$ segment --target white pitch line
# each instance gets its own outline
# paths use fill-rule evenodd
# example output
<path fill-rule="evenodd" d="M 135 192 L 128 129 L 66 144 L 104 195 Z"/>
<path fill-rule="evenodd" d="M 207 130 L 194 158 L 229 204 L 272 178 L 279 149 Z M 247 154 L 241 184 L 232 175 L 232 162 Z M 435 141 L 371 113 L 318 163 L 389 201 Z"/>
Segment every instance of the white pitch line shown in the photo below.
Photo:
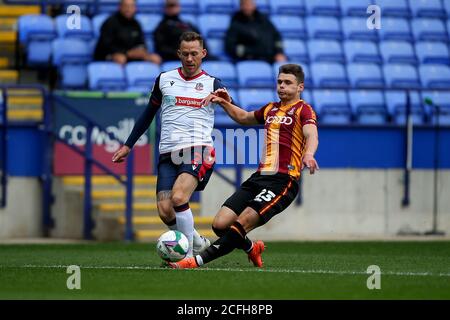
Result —
<path fill-rule="evenodd" d="M 274 273 L 290 273 L 313 274 L 324 274 L 347 275 L 365 275 L 369 273 L 363 271 L 349 271 L 323 270 L 319 269 L 315 270 L 287 269 L 262 269 L 252 268 L 248 269 L 232 268 L 210 268 L 202 267 L 204 268 L 188 269 L 190 271 L 206 271 L 241 272 L 251 272 Z M 80 265 L 80 269 L 90 269 L 99 270 L 103 269 L 116 270 L 175 270 L 168 268 L 161 267 L 131 266 L 84 266 Z M 381 275 L 404 276 L 421 276 L 444 277 L 450 277 L 450 273 L 415 272 L 408 272 L 382 271 Z M 0 266 L 0 268 L 36 268 L 59 269 L 63 268 L 65 269 L 70 265 L 34 265 L 12 266 Z"/>

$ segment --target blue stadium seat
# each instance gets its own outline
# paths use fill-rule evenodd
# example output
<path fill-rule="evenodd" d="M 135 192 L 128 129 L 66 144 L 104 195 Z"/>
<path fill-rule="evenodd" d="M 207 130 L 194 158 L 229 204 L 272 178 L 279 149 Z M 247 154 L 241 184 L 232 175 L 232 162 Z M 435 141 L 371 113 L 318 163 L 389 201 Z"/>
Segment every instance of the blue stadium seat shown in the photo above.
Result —
<path fill-rule="evenodd" d="M 413 41 L 413 37 L 410 25 L 408 20 L 401 18 L 382 18 L 382 27 L 379 31 L 380 40 L 392 40 L 409 41 Z"/>
<path fill-rule="evenodd" d="M 442 6 L 441 0 L 409 0 L 409 4 L 413 15 L 416 17 L 442 18 L 445 18 L 446 16 L 445 10 Z M 444 0 L 445 3 L 448 0 Z"/>
<path fill-rule="evenodd" d="M 269 0 L 255 0 L 256 5 L 258 10 L 263 13 L 268 14 L 266 15 L 270 14 L 270 10 L 271 10 L 269 2 Z M 237 10 L 239 7 L 240 0 L 235 0 L 235 6 Z"/>
<path fill-rule="evenodd" d="M 161 15 L 157 14 L 136 14 L 136 19 L 139 23 L 140 24 L 145 37 L 148 38 L 153 38 L 153 33 L 156 28 L 161 20 L 162 19 Z"/>
<path fill-rule="evenodd" d="M 447 14 L 447 17 L 450 17 L 450 2 L 448 1 L 443 1 L 443 5 L 445 10 Z"/>
<path fill-rule="evenodd" d="M 414 52 L 413 46 L 409 42 L 403 41 L 398 41 L 391 40 L 385 41 L 380 42 L 379 46 L 381 54 L 383 58 L 384 63 L 392 63 L 411 64 L 415 65 L 418 62 Z"/>
<path fill-rule="evenodd" d="M 441 20 L 428 18 L 420 18 L 412 20 L 412 28 L 415 40 L 418 41 L 441 41 L 445 42 L 448 40 L 446 31 L 444 23 Z"/>
<path fill-rule="evenodd" d="M 292 61 L 297 61 L 307 63 L 309 62 L 308 54 L 306 48 L 305 43 L 301 40 L 291 39 L 287 39 L 283 41 L 284 52 L 288 59 Z"/>
<path fill-rule="evenodd" d="M 118 11 L 120 0 L 98 0 L 98 7 L 97 14 L 102 13 L 106 13 L 110 14 L 115 12 Z"/>
<path fill-rule="evenodd" d="M 99 14 L 93 17 L 92 20 L 92 25 L 93 33 L 95 38 L 98 38 L 100 35 L 101 28 L 103 24 L 109 16 L 109 14 L 103 13 L 104 14 Z"/>
<path fill-rule="evenodd" d="M 395 124 L 404 125 L 406 122 L 406 91 L 398 91 L 385 91 L 385 99 L 388 112 L 392 119 Z M 412 91 L 409 93 L 410 99 L 411 113 L 412 119 L 414 124 L 423 124 L 425 121 L 425 115 L 423 105 L 420 100 L 418 92 Z"/>
<path fill-rule="evenodd" d="M 279 14 L 300 15 L 304 15 L 306 11 L 305 5 L 304 4 L 304 0 L 269 0 L 269 2 L 271 10 L 271 14 Z"/>
<path fill-rule="evenodd" d="M 125 72 L 127 80 L 128 87 L 144 87 L 149 91 L 152 87 L 156 79 L 160 73 L 160 69 L 158 65 L 150 62 L 128 62 L 125 67 Z"/>
<path fill-rule="evenodd" d="M 239 85 L 242 87 L 269 87 L 273 88 L 275 85 L 275 80 L 273 76 L 272 66 L 268 63 L 263 61 L 241 61 L 236 64 L 236 69 L 238 77 Z"/>
<path fill-rule="evenodd" d="M 301 91 L 301 99 L 306 103 L 310 105 L 314 108 L 313 98 L 312 97 L 312 93 L 311 91 L 306 89 L 305 91 L 304 89 L 302 93 Z"/>
<path fill-rule="evenodd" d="M 349 63 L 353 62 L 357 62 L 376 63 L 380 64 L 382 61 L 381 57 L 378 51 L 377 45 L 373 42 L 352 40 L 348 40 L 344 42 L 344 50 L 347 62 Z"/>
<path fill-rule="evenodd" d="M 407 0 L 394 0 L 396 1 L 388 0 L 376 0 L 376 4 L 380 7 L 381 11 L 383 17 L 392 17 L 407 18 L 411 17 L 411 11 L 408 4 Z"/>
<path fill-rule="evenodd" d="M 186 14 L 182 13 L 184 14 L 180 14 L 180 18 L 181 20 L 189 23 L 196 27 L 197 27 L 198 23 L 198 20 L 197 15 L 191 14 Z"/>
<path fill-rule="evenodd" d="M 223 39 L 213 38 L 206 40 L 206 44 L 208 49 L 209 54 L 210 53 L 219 59 L 223 61 L 231 61 L 231 59 L 228 55 L 225 50 L 225 46 L 224 41 Z"/>
<path fill-rule="evenodd" d="M 422 83 L 422 87 L 431 89 L 440 88 L 445 88 L 450 89 L 450 67 L 443 65 L 434 65 L 430 64 L 428 65 L 420 65 L 419 68 L 420 79 Z"/>
<path fill-rule="evenodd" d="M 70 19 L 68 21 L 68 16 L 64 14 L 56 17 L 55 22 L 56 20 L 56 27 L 58 36 L 62 38 L 79 38 L 85 40 L 90 40 L 93 36 L 93 32 L 91 22 L 89 18 L 85 16 L 80 16 L 80 27 L 78 30 L 75 25 L 68 26 L 67 23 L 74 20 Z"/>
<path fill-rule="evenodd" d="M 349 98 L 353 113 L 357 122 L 361 124 L 376 124 L 378 125 L 387 123 L 387 110 L 383 93 L 383 91 L 379 90 L 350 90 L 349 93 Z"/>
<path fill-rule="evenodd" d="M 344 55 L 341 47 L 340 42 L 331 40 L 308 40 L 308 50 L 310 57 L 310 62 L 333 62 L 344 63 L 345 61 Z"/>
<path fill-rule="evenodd" d="M 151 52 L 155 52 L 154 45 L 154 39 L 149 37 L 145 39 L 145 44 L 146 46 L 148 51 Z"/>
<path fill-rule="evenodd" d="M 307 16 L 306 21 L 308 28 L 308 34 L 309 38 L 327 39 L 338 40 L 342 39 L 343 35 L 341 31 L 341 27 L 338 19 L 334 17 L 312 16 Z"/>
<path fill-rule="evenodd" d="M 450 65 L 450 58 L 448 46 L 444 43 L 440 42 L 416 42 L 415 46 L 417 55 L 419 59 L 420 63 L 431 64 L 441 64 Z"/>
<path fill-rule="evenodd" d="M 123 69 L 121 65 L 111 62 L 93 62 L 88 65 L 88 71 L 89 87 L 91 90 L 112 91 L 120 91 L 126 89 L 126 81 Z"/>
<path fill-rule="evenodd" d="M 435 124 L 450 126 L 450 91 L 423 91 L 422 94 L 422 102 L 427 98 L 431 99 L 433 103 L 433 106 L 426 106 L 426 111 L 428 116 L 431 120 L 431 123 L 437 125 Z"/>
<path fill-rule="evenodd" d="M 179 0 L 180 3 L 182 15 L 186 14 L 190 14 L 194 15 L 199 14 L 200 8 L 199 10 L 198 0 Z"/>
<path fill-rule="evenodd" d="M 340 0 L 341 12 L 343 16 L 361 16 L 365 17 L 366 20 L 367 16 L 367 12 L 366 14 L 367 8 L 373 3 L 369 0 L 357 0 L 359 1 L 351 0 Z"/>
<path fill-rule="evenodd" d="M 325 16 L 340 16 L 341 14 L 341 10 L 339 5 L 338 0 L 317 0 L 313 1 L 305 1 L 306 11 L 308 15 Z"/>
<path fill-rule="evenodd" d="M 420 87 L 420 83 L 417 72 L 416 68 L 414 66 L 405 64 L 386 64 L 383 66 L 383 70 L 386 86 L 393 88 L 416 88 Z"/>
<path fill-rule="evenodd" d="M 206 38 L 218 38 L 223 39 L 228 28 L 230 23 L 230 16 L 225 14 L 203 14 L 198 17 L 198 27 L 201 34 Z"/>
<path fill-rule="evenodd" d="M 279 67 L 281 66 L 288 63 L 297 64 L 301 66 L 305 76 L 304 83 L 305 87 L 307 88 L 312 86 L 313 85 L 312 78 L 308 65 L 301 62 L 295 61 L 289 61 L 287 62 L 275 62 L 273 65 L 273 69 L 274 79 L 278 79 Z"/>
<path fill-rule="evenodd" d="M 352 120 L 350 104 L 349 103 L 347 93 L 345 90 L 313 90 L 314 106 L 316 112 L 318 116 L 318 121 L 322 124 L 349 124 Z"/>
<path fill-rule="evenodd" d="M 347 71 L 351 85 L 356 88 L 379 88 L 384 87 L 384 82 L 382 74 L 380 67 L 376 64 L 366 63 L 351 63 L 347 65 Z"/>
<path fill-rule="evenodd" d="M 447 28 L 448 36 L 448 40 L 450 43 L 450 19 L 448 19 L 446 24 Z M 450 17 L 450 14 L 449 15 Z"/>
<path fill-rule="evenodd" d="M 221 61 L 205 61 L 202 65 L 203 70 L 212 76 L 219 78 L 225 86 L 230 87 L 236 87 L 238 84 L 237 80 L 237 76 L 235 66 L 231 62 Z"/>
<path fill-rule="evenodd" d="M 136 0 L 136 4 L 137 8 L 140 13 L 144 13 L 159 14 L 159 15 L 163 13 L 164 0 Z"/>
<path fill-rule="evenodd" d="M 160 67 L 161 67 L 161 72 L 166 72 L 175 69 L 179 67 L 181 67 L 181 62 L 177 60 L 178 61 L 167 61 L 162 63 Z"/>
<path fill-rule="evenodd" d="M 278 100 L 273 89 L 239 89 L 239 97 L 240 105 L 243 109 L 248 110 L 257 110 L 270 102 L 274 102 Z"/>
<path fill-rule="evenodd" d="M 200 10 L 201 13 L 216 14 L 227 14 L 229 15 L 233 13 L 236 9 L 235 4 L 233 0 L 200 0 L 202 1 L 198 1 Z"/>
<path fill-rule="evenodd" d="M 344 17 L 341 21 L 343 34 L 346 39 L 354 40 L 373 41 L 378 41 L 378 34 L 376 29 L 371 30 L 367 28 L 367 18 L 357 17 Z"/>
<path fill-rule="evenodd" d="M 301 39 L 306 38 L 306 30 L 304 24 L 303 18 L 297 16 L 281 15 L 271 15 L 270 20 L 281 35 L 283 39 Z"/>
<path fill-rule="evenodd" d="M 313 82 L 316 87 L 349 87 L 349 82 L 343 65 L 336 63 L 312 63 L 310 66 L 310 70 L 313 77 Z"/>

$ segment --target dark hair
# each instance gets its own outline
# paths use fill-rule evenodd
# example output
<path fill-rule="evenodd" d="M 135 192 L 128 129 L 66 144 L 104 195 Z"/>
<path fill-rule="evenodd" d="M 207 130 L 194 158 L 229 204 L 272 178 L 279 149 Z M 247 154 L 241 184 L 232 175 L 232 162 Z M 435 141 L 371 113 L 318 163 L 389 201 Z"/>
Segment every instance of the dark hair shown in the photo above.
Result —
<path fill-rule="evenodd" d="M 180 46 L 182 41 L 190 42 L 195 41 L 199 41 L 200 44 L 203 49 L 204 43 L 204 41 L 202 36 L 196 32 L 188 31 L 189 32 L 185 32 L 180 36 L 179 41 L 179 46 Z"/>
<path fill-rule="evenodd" d="M 279 67 L 279 74 L 281 73 L 290 74 L 294 75 L 299 83 L 303 83 L 304 81 L 304 74 L 303 70 L 301 66 L 296 64 L 286 64 Z"/>

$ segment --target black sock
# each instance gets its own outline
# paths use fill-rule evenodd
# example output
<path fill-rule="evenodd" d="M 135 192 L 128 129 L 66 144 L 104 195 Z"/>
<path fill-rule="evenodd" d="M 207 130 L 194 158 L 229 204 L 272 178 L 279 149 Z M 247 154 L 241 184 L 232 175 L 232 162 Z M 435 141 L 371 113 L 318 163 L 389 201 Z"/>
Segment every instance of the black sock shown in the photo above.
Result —
<path fill-rule="evenodd" d="M 246 242 L 243 247 L 242 249 L 247 253 L 252 249 L 253 242 L 246 236 L 245 235 L 245 240 Z M 224 229 L 219 229 L 212 226 L 212 228 L 215 234 L 219 237 L 223 237 L 229 229 L 230 228 Z"/>
<path fill-rule="evenodd" d="M 240 223 L 236 221 L 227 231 L 224 236 L 215 241 L 213 244 L 200 254 L 203 261 L 203 263 L 207 263 L 231 252 L 236 248 L 243 249 L 248 247 L 248 242 L 246 239 L 246 233 L 244 229 Z"/>

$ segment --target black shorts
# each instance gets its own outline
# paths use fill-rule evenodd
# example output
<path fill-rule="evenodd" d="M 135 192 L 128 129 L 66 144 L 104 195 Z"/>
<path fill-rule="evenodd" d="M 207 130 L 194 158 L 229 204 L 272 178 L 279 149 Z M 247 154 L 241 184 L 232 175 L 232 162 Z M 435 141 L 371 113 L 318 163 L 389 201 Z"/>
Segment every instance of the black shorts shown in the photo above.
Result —
<path fill-rule="evenodd" d="M 177 178 L 181 173 L 185 172 L 192 175 L 198 179 L 198 185 L 195 191 L 202 191 L 206 186 L 213 171 L 213 168 L 215 164 L 215 152 L 214 148 L 207 146 L 196 146 L 179 150 L 172 153 L 165 153 L 160 155 L 158 165 L 157 188 L 156 192 L 171 190 Z"/>
<path fill-rule="evenodd" d="M 236 191 L 233 195 L 226 200 L 223 205 L 229 208 L 239 215 L 243 212 L 246 207 L 251 207 L 258 213 L 261 219 L 261 225 L 267 223 L 272 217 L 286 209 L 292 202 L 298 194 L 299 188 L 297 181 L 289 175 L 279 173 L 272 175 L 262 175 L 257 171 L 247 180 L 241 185 L 240 189 Z"/>

